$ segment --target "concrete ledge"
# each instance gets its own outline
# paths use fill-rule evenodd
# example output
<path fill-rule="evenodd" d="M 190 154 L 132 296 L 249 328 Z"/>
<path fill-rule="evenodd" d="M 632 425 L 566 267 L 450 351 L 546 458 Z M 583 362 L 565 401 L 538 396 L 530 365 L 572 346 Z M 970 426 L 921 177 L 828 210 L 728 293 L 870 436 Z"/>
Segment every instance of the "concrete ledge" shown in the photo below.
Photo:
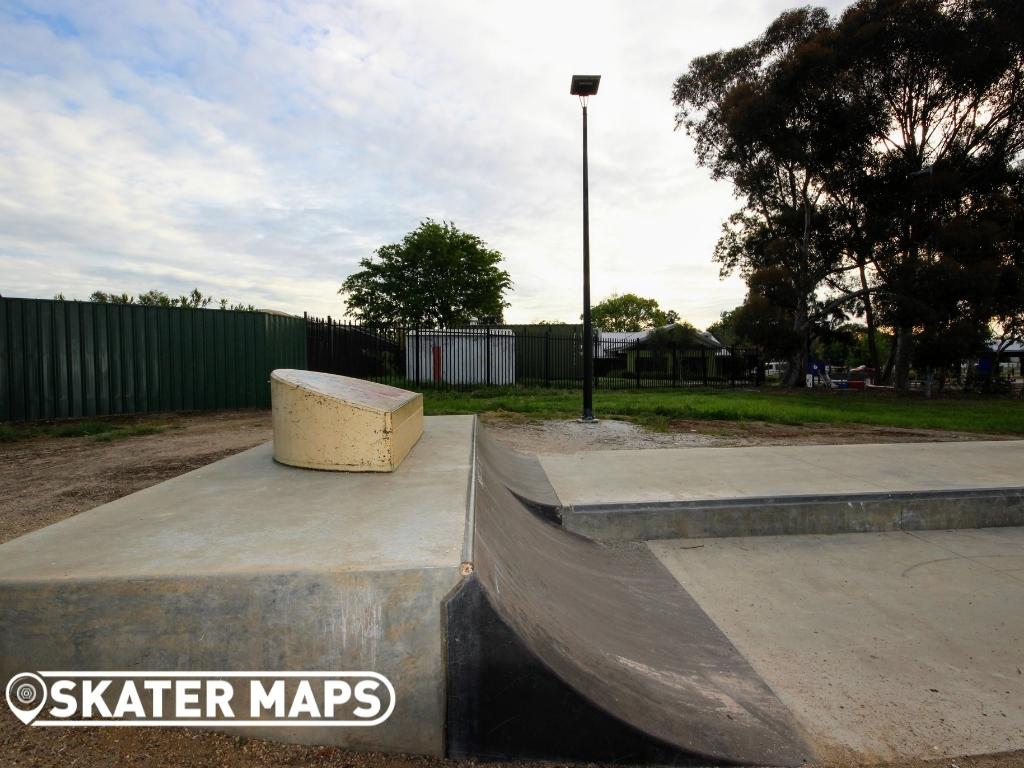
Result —
<path fill-rule="evenodd" d="M 337 471 L 392 472 L 399 466 L 423 433 L 423 400 L 421 394 L 370 381 L 306 370 L 278 369 L 271 373 L 271 394 L 275 460 L 292 466 Z"/>
<path fill-rule="evenodd" d="M 443 727 L 445 663 L 441 641 L 440 604 L 461 578 L 454 564 L 450 567 L 376 571 L 214 575 L 201 577 L 43 581 L 3 584 L 0 602 L 0 679 L 5 683 L 13 674 L 43 669 L 140 671 L 234 671 L 371 670 L 386 675 L 396 688 L 396 708 L 387 722 L 374 728 L 232 727 L 227 732 L 289 742 L 343 746 L 351 749 L 443 754 Z"/>
<path fill-rule="evenodd" d="M 0 686 L 16 673 L 46 669 L 78 671 L 250 671 L 369 670 L 386 676 L 395 687 L 395 710 L 387 721 L 373 728 L 232 728 L 231 733 L 359 749 L 444 754 L 445 660 L 441 604 L 460 580 L 471 461 L 474 416 L 428 418 L 422 439 L 396 471 L 387 474 L 322 472 L 294 468 L 274 462 L 270 443 L 246 451 L 0 545 Z"/>
<path fill-rule="evenodd" d="M 568 530 L 596 540 L 648 540 L 678 538 L 716 538 L 749 536 L 819 534 L 1024 526 L 1024 489 L 1015 487 L 924 491 L 694 500 L 630 504 L 599 504 L 564 507 L 558 511 L 562 525 Z"/>

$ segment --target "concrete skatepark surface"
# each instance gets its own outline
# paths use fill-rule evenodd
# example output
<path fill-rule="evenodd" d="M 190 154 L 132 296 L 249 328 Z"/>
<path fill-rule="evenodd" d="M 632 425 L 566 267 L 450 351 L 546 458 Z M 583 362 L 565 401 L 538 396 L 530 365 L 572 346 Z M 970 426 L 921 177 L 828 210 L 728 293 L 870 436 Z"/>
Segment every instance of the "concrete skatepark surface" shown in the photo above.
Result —
<path fill-rule="evenodd" d="M 609 540 L 646 540 L 662 538 L 856 532 L 1024 525 L 1024 441 L 875 445 L 792 446 L 603 451 L 540 457 L 558 498 L 563 526 L 591 538 Z"/>
<path fill-rule="evenodd" d="M 958 442 L 876 445 L 784 446 L 719 449 L 670 449 L 655 451 L 596 451 L 566 456 L 543 456 L 542 464 L 561 502 L 569 506 L 603 503 L 636 503 L 696 499 L 764 497 L 768 496 L 947 490 L 1014 487 L 1024 488 L 1024 441 Z"/>
<path fill-rule="evenodd" d="M 473 416 L 434 418 L 419 447 L 393 474 L 317 472 L 275 464 L 269 443 L 178 477 L 0 546 L 0 673 L 4 676 L 31 669 L 268 670 L 375 670 L 402 680 L 401 701 L 384 730 L 361 728 L 254 729 L 246 732 L 270 738 L 432 754 L 442 753 L 444 691 L 440 603 L 459 581 L 472 449 Z"/>
<path fill-rule="evenodd" d="M 826 757 L 854 755 L 863 760 L 986 753 L 1022 748 L 1024 738 L 1024 528 L 714 539 L 694 548 L 694 541 L 651 541 L 650 548 L 725 633 L 810 732 Z"/>
<path fill-rule="evenodd" d="M 724 617 L 740 607 L 740 596 L 707 596 L 658 551 L 668 571 L 645 545 L 595 545 L 551 523 L 558 498 L 545 484 L 546 457 L 523 473 L 509 471 L 513 458 L 478 450 L 476 524 L 469 555 L 477 572 L 466 579 L 460 574 L 469 491 L 472 419 L 428 418 L 424 437 L 394 475 L 331 475 L 273 465 L 264 446 L 0 546 L 0 640 L 5 674 L 56 659 L 94 669 L 133 664 L 168 669 L 253 668 L 251 659 L 274 660 L 279 668 L 358 668 L 367 658 L 397 683 L 400 704 L 386 730 L 341 736 L 347 746 L 440 754 L 445 748 L 445 657 L 441 607 L 457 587 L 475 581 L 496 613 L 548 673 L 582 694 L 582 699 L 678 755 L 703 756 L 717 762 L 799 762 L 804 731 L 818 750 L 831 748 L 805 702 L 774 679 L 767 663 L 744 644 L 744 629 Z M 874 748 L 855 723 L 838 723 L 836 742 L 868 756 Z M 898 618 L 912 607 L 898 600 L 873 618 L 878 633 L 902 632 Z M 950 637 L 983 638 L 999 631 L 982 612 L 970 629 L 952 622 Z M 716 705 L 687 707 L 684 690 L 718 696 Z M 950 749 L 976 753 L 994 742 L 967 736 Z M 483 505 L 498 501 L 516 517 L 487 515 Z M 312 735 L 265 729 L 266 738 L 305 739 Z M 857 566 L 855 557 L 836 565 L 836 579 Z M 970 664 L 959 671 L 964 678 L 989 674 Z M 1007 748 L 1023 746 L 1013 731 L 1005 731 Z M 854 581 L 849 600 L 865 600 Z M 1018 597 L 1008 592 L 1001 597 L 1011 609 Z M 949 585 L 938 579 L 936 601 Z M 1012 529 L 990 531 L 997 541 Z M 778 621 L 767 611 L 762 622 Z"/>

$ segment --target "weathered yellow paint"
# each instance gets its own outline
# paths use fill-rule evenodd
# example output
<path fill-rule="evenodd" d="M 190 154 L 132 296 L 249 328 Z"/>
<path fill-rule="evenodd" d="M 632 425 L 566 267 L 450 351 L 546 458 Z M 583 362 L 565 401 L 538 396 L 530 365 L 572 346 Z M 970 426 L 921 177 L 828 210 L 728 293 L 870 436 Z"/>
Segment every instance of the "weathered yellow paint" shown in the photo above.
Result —
<path fill-rule="evenodd" d="M 389 472 L 396 469 L 423 433 L 423 406 L 421 394 L 355 378 L 301 370 L 279 369 L 271 373 L 271 393 L 273 413 L 274 457 L 279 462 L 299 467 L 343 471 Z"/>

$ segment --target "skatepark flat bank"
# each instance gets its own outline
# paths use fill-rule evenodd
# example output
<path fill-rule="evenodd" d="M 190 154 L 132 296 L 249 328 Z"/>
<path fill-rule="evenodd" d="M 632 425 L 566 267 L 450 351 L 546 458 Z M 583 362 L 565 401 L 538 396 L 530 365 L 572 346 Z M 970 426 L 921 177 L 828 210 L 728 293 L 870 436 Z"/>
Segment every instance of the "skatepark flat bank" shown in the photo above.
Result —
<path fill-rule="evenodd" d="M 924 561 L 941 559 L 942 540 L 911 550 L 873 543 L 872 536 L 796 537 L 602 544 L 565 530 L 558 521 L 567 504 L 549 460 L 514 454 L 491 440 L 471 417 L 429 417 L 420 440 L 391 474 L 336 474 L 275 464 L 270 445 L 260 446 L 0 546 L 0 672 L 3 678 L 32 669 L 218 670 L 373 670 L 394 683 L 397 706 L 388 721 L 372 728 L 251 728 L 240 731 L 273 739 L 460 757 L 532 757 L 659 763 L 794 765 L 840 747 L 866 757 L 927 756 L 1024 747 L 1020 732 L 1021 676 L 1012 663 L 1024 629 L 1005 615 L 1022 605 L 1018 529 L 989 529 L 988 550 L 975 549 L 950 580 Z M 876 738 L 878 721 L 844 710 L 846 702 L 884 701 L 887 713 L 917 717 L 914 738 L 899 739 L 898 728 Z M 936 736 L 960 695 L 978 704 L 960 713 L 964 725 L 945 741 Z M 923 707 L 922 696 L 898 695 L 918 684 L 943 691 L 945 707 Z M 631 488 L 622 480 L 613 499 L 645 501 L 640 477 Z M 687 469 L 685 451 L 679 455 L 659 470 L 678 479 Z M 1000 613 L 968 606 L 975 591 Z M 817 558 L 850 538 L 849 554 Z M 860 632 L 823 632 L 841 619 Z M 751 546 L 782 554 L 744 559 Z M 886 566 L 859 577 L 873 556 Z M 591 478 L 619 477 L 606 465 Z M 998 718 L 972 729 L 983 713 Z"/>

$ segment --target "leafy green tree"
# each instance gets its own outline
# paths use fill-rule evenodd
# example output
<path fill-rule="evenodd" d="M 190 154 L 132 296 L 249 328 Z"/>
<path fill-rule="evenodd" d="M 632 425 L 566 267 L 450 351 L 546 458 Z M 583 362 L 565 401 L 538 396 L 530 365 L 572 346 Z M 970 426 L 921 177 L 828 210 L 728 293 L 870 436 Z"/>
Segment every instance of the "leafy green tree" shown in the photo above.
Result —
<path fill-rule="evenodd" d="M 407 234 L 400 243 L 385 245 L 375 250 L 375 256 L 360 260 L 361 270 L 346 278 L 338 293 L 344 296 L 347 304 L 345 314 L 367 324 L 379 326 L 396 324 L 420 327 L 454 327 L 469 324 L 473 319 L 490 325 L 502 322 L 504 309 L 509 306 L 503 297 L 512 284 L 509 274 L 499 267 L 503 256 L 475 235 L 457 229 L 454 224 L 427 219 L 415 230 Z"/>
<path fill-rule="evenodd" d="M 178 307 L 187 308 L 206 308 L 216 300 L 211 296 L 204 295 L 199 289 L 194 289 L 188 294 L 173 298 L 162 291 L 154 289 L 140 294 L 137 298 L 137 303 L 141 305 L 150 306 Z M 226 307 L 228 300 L 222 298 L 219 303 L 222 309 Z"/>
<path fill-rule="evenodd" d="M 814 347 L 816 356 L 830 364 L 855 368 L 863 365 L 874 370 L 876 380 L 878 369 L 870 361 L 880 353 L 888 354 L 892 342 L 890 336 L 875 330 L 873 344 L 869 341 L 869 331 L 866 325 L 856 322 L 842 321 L 823 328 L 819 329 Z"/>
<path fill-rule="evenodd" d="M 1007 258 L 1000 272 L 997 290 L 997 309 L 994 321 L 998 343 L 997 351 L 1001 352 L 1013 344 L 1024 344 L 1024 175 L 1018 177 L 1018 182 L 1012 196 L 1012 201 L 1009 206 L 1011 225 L 1005 233 L 1009 242 L 1007 249 Z"/>
<path fill-rule="evenodd" d="M 655 299 L 644 298 L 632 293 L 622 295 L 614 294 L 591 308 L 592 325 L 605 331 L 618 332 L 639 331 L 671 324 L 679 320 L 679 314 L 672 310 L 663 311 Z"/>
<path fill-rule="evenodd" d="M 671 327 L 661 327 L 654 329 L 647 340 L 647 344 L 650 349 L 669 351 L 675 349 L 694 346 L 697 342 L 697 329 L 686 321 L 675 322 Z"/>
<path fill-rule="evenodd" d="M 805 355 L 795 355 L 806 343 L 805 334 L 794 329 L 793 317 L 778 301 L 768 297 L 772 292 L 769 279 L 763 273 L 752 276 L 749 290 L 744 302 L 732 312 L 733 329 L 739 342 L 761 348 L 768 360 L 788 360 L 791 368 L 795 357 L 799 361 L 806 359 Z M 803 368 L 797 372 L 802 378 Z"/>

